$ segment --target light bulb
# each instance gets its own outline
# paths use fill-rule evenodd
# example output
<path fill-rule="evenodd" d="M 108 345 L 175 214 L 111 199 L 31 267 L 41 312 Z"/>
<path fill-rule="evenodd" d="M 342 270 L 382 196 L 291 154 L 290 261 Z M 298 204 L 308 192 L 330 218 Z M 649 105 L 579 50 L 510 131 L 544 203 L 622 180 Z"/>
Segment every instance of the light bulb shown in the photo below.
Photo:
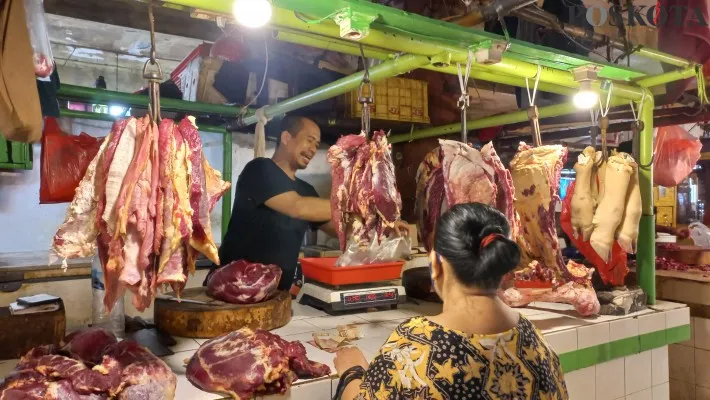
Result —
<path fill-rule="evenodd" d="M 592 82 L 587 80 L 580 82 L 580 88 L 578 92 L 573 96 L 573 104 L 579 109 L 590 109 L 597 105 L 599 98 L 598 93 L 592 89 Z"/>
<path fill-rule="evenodd" d="M 237 22 L 242 25 L 251 28 L 256 28 L 264 26 L 270 21 L 272 14 L 272 6 L 268 0 L 235 0 L 233 7 L 233 13 Z"/>
<path fill-rule="evenodd" d="M 127 110 L 125 107 L 117 106 L 110 106 L 109 109 L 109 114 L 113 116 L 125 116 Z"/>

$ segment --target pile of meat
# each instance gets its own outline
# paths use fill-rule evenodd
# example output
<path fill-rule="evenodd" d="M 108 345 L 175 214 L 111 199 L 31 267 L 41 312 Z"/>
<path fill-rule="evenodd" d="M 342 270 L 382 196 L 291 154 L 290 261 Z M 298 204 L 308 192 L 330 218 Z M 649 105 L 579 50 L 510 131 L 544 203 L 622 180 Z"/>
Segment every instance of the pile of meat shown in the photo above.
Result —
<path fill-rule="evenodd" d="M 372 134 L 371 140 L 367 140 L 364 134 L 343 136 L 328 150 L 328 160 L 331 165 L 332 189 L 331 193 L 332 217 L 344 255 L 339 259 L 336 265 L 349 265 L 366 264 L 385 260 L 393 254 L 384 255 L 383 243 L 393 234 L 395 223 L 399 219 L 402 205 L 401 198 L 396 186 L 394 168 L 385 131 L 377 131 Z"/>
<path fill-rule="evenodd" d="M 266 265 L 258 263 L 253 263 L 243 260 L 238 260 L 218 269 L 209 279 L 207 286 L 207 294 L 215 298 L 229 303 L 240 304 L 252 304 L 267 300 L 275 294 L 283 271 L 277 265 Z"/>
<path fill-rule="evenodd" d="M 62 346 L 56 347 L 51 345 L 36 347 L 23 356 L 12 373 L 0 385 L 0 399 L 45 400 L 97 400 L 113 398 L 124 400 L 143 400 L 162 399 L 169 400 L 174 398 L 176 386 L 176 376 L 165 363 L 137 343 L 130 341 L 119 342 L 111 333 L 100 329 L 90 329 L 76 332 L 66 337 Z"/>
<path fill-rule="evenodd" d="M 213 339 L 203 344 L 188 363 L 186 376 L 193 385 L 205 391 L 229 395 L 235 399 L 250 399 L 255 395 L 263 395 L 285 393 L 296 379 L 300 378 L 304 379 L 320 377 L 330 374 L 330 368 L 326 365 L 308 360 L 306 356 L 306 350 L 300 342 L 290 342 L 266 331 L 254 331 L 245 328 Z"/>
<path fill-rule="evenodd" d="M 581 315 L 596 314 L 599 310 L 599 304 L 591 284 L 592 270 L 573 262 L 564 264 L 557 240 L 555 218 L 555 207 L 559 199 L 558 194 L 560 173 L 567 154 L 563 146 L 544 146 L 532 148 L 522 143 L 511 164 L 510 170 L 506 169 L 490 143 L 486 145 L 479 151 L 466 144 L 454 141 L 440 140 L 440 146 L 425 157 L 417 172 L 416 209 L 419 221 L 420 236 L 428 251 L 432 249 L 436 222 L 442 213 L 455 204 L 477 202 L 495 206 L 507 217 L 511 227 L 511 235 L 518 243 L 521 249 L 521 263 L 513 274 L 504 280 L 504 288 L 500 295 L 510 306 L 524 306 L 534 301 L 564 302 L 573 304 Z"/>
<path fill-rule="evenodd" d="M 439 140 L 440 146 L 428 153 L 418 169 L 416 177 L 416 213 L 418 217 L 419 234 L 427 250 L 432 250 L 436 222 L 441 214 L 455 204 L 476 202 L 496 206 L 511 222 L 512 235 L 517 235 L 517 218 L 513 204 L 514 192 L 510 171 L 506 170 L 492 145 L 488 143 L 479 151 L 466 144 L 450 140 Z"/>
<path fill-rule="evenodd" d="M 97 247 L 104 273 L 106 292 L 104 302 L 109 311 L 126 288 L 134 294 L 133 303 L 137 309 L 142 311 L 150 305 L 158 287 L 168 284 L 179 294 L 186 284 L 188 274 L 194 272 L 197 252 L 201 252 L 219 266 L 218 252 L 212 234 L 210 213 L 215 204 L 231 184 L 221 180 L 221 174 L 210 166 L 202 152 L 202 145 L 198 130 L 192 117 L 185 118 L 178 124 L 168 119 L 163 119 L 159 127 L 146 117 L 141 119 L 132 118 L 117 121 L 88 168 L 67 211 L 65 220 L 54 236 L 52 249 L 61 259 L 93 256 Z"/>

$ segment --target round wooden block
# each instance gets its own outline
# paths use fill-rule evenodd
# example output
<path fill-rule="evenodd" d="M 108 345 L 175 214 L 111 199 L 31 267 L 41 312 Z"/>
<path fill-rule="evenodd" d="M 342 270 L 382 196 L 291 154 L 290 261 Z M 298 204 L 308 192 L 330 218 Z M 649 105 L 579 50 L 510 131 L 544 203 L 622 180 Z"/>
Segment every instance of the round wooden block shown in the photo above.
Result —
<path fill-rule="evenodd" d="M 253 329 L 270 330 L 285 326 L 291 319 L 291 295 L 287 292 L 279 292 L 274 298 L 260 303 L 244 305 L 226 303 L 207 296 L 205 287 L 187 289 L 182 292 L 181 299 L 205 302 L 210 304 L 201 304 L 156 298 L 154 308 L 154 319 L 157 328 L 172 335 L 177 336 L 195 338 L 212 338 L 246 327 Z"/>

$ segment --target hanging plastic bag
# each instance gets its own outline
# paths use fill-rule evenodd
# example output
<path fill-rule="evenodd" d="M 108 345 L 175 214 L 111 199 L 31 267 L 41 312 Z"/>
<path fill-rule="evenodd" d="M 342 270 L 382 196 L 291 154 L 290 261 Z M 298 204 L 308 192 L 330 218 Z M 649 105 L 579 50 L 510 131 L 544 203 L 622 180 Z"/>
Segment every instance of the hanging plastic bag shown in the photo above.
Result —
<path fill-rule="evenodd" d="M 348 239 L 346 249 L 336 262 L 335 266 L 353 266 L 383 263 L 401 260 L 410 254 L 411 250 L 411 239 L 408 237 L 398 237 L 393 235 L 382 240 L 379 244 L 377 240 L 372 240 L 368 247 L 360 247 L 359 243 L 354 241 L 352 237 Z M 370 237 L 377 238 L 377 232 L 371 231 Z"/>
<path fill-rule="evenodd" d="M 654 184 L 666 187 L 673 187 L 677 185 L 689 175 L 693 170 L 700 157 L 702 145 L 700 141 L 678 125 L 673 126 L 660 127 L 655 140 L 653 172 L 653 178 Z"/>
<path fill-rule="evenodd" d="M 40 78 L 45 78 L 50 76 L 54 69 L 54 62 L 46 22 L 43 4 L 43 0 L 24 0 L 26 19 L 33 51 L 33 59 L 35 70 L 35 75 Z"/>
<path fill-rule="evenodd" d="M 572 244 L 587 260 L 593 264 L 605 284 L 616 286 L 623 286 L 625 278 L 629 271 L 627 264 L 627 256 L 625 252 L 616 241 L 614 241 L 611 258 L 608 263 L 604 262 L 588 241 L 582 241 L 580 236 L 575 239 L 574 230 L 571 220 L 571 202 L 574 192 L 576 182 L 572 182 L 567 189 L 567 193 L 562 203 L 562 210 L 560 218 L 560 225 L 569 238 Z"/>
<path fill-rule="evenodd" d="M 41 144 L 40 191 L 40 204 L 71 202 L 74 196 L 75 190 L 83 177 L 90 163 L 96 155 L 103 141 L 103 138 L 96 138 L 84 133 L 77 135 L 72 135 L 62 132 L 55 118 L 46 116 Z"/>
<path fill-rule="evenodd" d="M 695 246 L 704 247 L 710 247 L 710 228 L 699 222 L 694 222 L 688 225 L 689 233 L 690 237 L 693 239 Z"/>

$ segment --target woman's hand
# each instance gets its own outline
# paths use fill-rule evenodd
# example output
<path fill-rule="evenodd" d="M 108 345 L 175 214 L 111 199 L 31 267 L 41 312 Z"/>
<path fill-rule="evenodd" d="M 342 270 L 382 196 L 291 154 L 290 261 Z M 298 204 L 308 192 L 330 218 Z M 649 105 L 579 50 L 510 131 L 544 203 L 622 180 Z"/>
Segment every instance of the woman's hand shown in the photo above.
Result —
<path fill-rule="evenodd" d="M 395 232 L 397 236 L 404 237 L 408 237 L 410 232 L 409 229 L 409 225 L 408 223 L 401 220 L 399 220 L 395 222 L 394 227 Z"/>
<path fill-rule="evenodd" d="M 347 347 L 337 351 L 334 361 L 335 368 L 339 375 L 341 375 L 350 368 L 356 366 L 361 366 L 366 370 L 368 366 L 368 363 L 361 350 L 356 347 Z"/>

